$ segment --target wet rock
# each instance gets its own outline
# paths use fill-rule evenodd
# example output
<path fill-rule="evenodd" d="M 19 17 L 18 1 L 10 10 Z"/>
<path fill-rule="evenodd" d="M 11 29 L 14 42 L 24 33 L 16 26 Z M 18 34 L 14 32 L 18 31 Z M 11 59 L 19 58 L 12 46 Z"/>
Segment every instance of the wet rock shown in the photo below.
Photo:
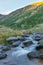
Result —
<path fill-rule="evenodd" d="M 24 41 L 25 39 L 23 37 L 19 36 L 15 37 L 10 37 L 5 40 L 8 41 L 9 44 L 11 44 L 17 41 Z"/>
<path fill-rule="evenodd" d="M 36 49 L 39 53 L 39 58 L 43 59 L 43 45 L 40 45 L 36 47 Z"/>
<path fill-rule="evenodd" d="M 11 49 L 9 46 L 3 46 L 2 49 L 2 51 L 7 51 Z"/>
<path fill-rule="evenodd" d="M 41 56 L 38 58 L 43 59 L 43 55 L 39 55 Z"/>
<path fill-rule="evenodd" d="M 7 56 L 7 54 L 1 53 L 0 54 L 0 60 L 6 58 Z"/>
<path fill-rule="evenodd" d="M 31 33 L 35 36 L 40 36 L 42 34 L 38 32 L 33 32 L 35 33 Z"/>
<path fill-rule="evenodd" d="M 22 37 L 29 37 L 31 35 L 29 34 L 26 34 L 22 35 Z"/>
<path fill-rule="evenodd" d="M 4 45 L 5 44 L 0 44 L 0 49 L 2 49 Z"/>
<path fill-rule="evenodd" d="M 27 56 L 29 59 L 38 58 L 39 58 L 39 53 L 37 52 L 30 52 L 32 53 L 28 53 Z"/>
<path fill-rule="evenodd" d="M 0 52 L 2 52 L 2 49 L 0 49 Z"/>
<path fill-rule="evenodd" d="M 25 37 L 25 40 L 29 40 L 29 37 Z"/>
<path fill-rule="evenodd" d="M 41 39 L 43 39 L 43 33 L 41 33 Z"/>
<path fill-rule="evenodd" d="M 21 36 L 17 36 L 18 40 L 23 41 L 26 39 Z"/>
<path fill-rule="evenodd" d="M 39 52 L 39 58 L 43 59 L 43 49 L 40 49 Z"/>
<path fill-rule="evenodd" d="M 41 40 L 41 37 L 36 35 L 34 39 L 34 40 L 39 41 Z"/>
<path fill-rule="evenodd" d="M 41 40 L 41 33 L 33 33 L 33 39 L 37 41 Z"/>
<path fill-rule="evenodd" d="M 22 47 L 26 47 L 30 46 L 33 42 L 30 40 L 26 40 L 21 43 L 23 44 Z"/>
<path fill-rule="evenodd" d="M 38 43 L 40 44 L 36 47 L 36 51 L 37 50 L 43 49 L 43 39 L 41 39 Z"/>
<path fill-rule="evenodd" d="M 36 58 L 40 58 L 43 59 L 43 46 L 42 45 L 38 45 L 36 48 L 36 51 L 32 52 L 27 54 L 27 57 L 30 59 Z"/>
<path fill-rule="evenodd" d="M 2 50 L 4 45 L 2 44 L 0 44 L 0 52 L 4 52 Z"/>
<path fill-rule="evenodd" d="M 12 41 L 17 41 L 19 39 L 16 37 L 10 37 L 5 40 L 9 42 Z"/>
<path fill-rule="evenodd" d="M 36 51 L 37 50 L 43 49 L 43 46 L 40 46 L 40 45 L 36 47 Z"/>
<path fill-rule="evenodd" d="M 12 47 L 16 47 L 20 45 L 21 43 L 21 41 L 17 41 L 12 43 Z"/>
<path fill-rule="evenodd" d="M 28 40 L 29 40 L 29 36 L 31 36 L 31 34 L 25 34 L 21 36 L 26 40 L 23 41 Z"/>
<path fill-rule="evenodd" d="M 39 42 L 40 46 L 43 46 L 43 40 L 42 38 Z"/>
<path fill-rule="evenodd" d="M 2 52 L 7 51 L 11 49 L 10 46 L 3 44 L 1 44 L 0 47 L 0 52 Z"/>

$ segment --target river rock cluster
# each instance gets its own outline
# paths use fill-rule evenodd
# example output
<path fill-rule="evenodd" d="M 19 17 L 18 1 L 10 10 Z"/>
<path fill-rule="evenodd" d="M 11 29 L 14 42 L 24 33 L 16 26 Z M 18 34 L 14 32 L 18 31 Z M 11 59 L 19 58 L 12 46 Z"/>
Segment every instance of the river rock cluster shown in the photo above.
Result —
<path fill-rule="evenodd" d="M 26 50 L 29 50 L 29 47 L 31 47 L 30 50 L 32 47 L 31 45 L 33 45 L 33 49 L 32 51 L 26 54 L 28 59 L 39 58 L 37 59 L 41 58 L 43 61 L 43 33 L 33 33 L 31 34 L 26 34 L 19 36 L 14 37 L 10 37 L 6 39 L 7 43 L 6 45 L 4 44 L 0 44 L 0 60 L 2 60 L 8 57 L 7 51 L 8 52 L 9 50 L 10 52 L 13 47 L 15 51 L 15 48 L 19 47 Z M 35 46 L 34 48 L 34 44 L 38 44 Z"/>

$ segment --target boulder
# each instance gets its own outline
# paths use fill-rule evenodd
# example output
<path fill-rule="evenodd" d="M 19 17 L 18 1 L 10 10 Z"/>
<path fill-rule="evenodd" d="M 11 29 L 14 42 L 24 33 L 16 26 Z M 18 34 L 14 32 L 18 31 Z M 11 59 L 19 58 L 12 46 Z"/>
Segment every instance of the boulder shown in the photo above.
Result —
<path fill-rule="evenodd" d="M 6 58 L 7 56 L 7 54 L 1 53 L 0 54 L 0 60 Z"/>
<path fill-rule="evenodd" d="M 41 39 L 43 39 L 43 33 L 40 33 Z"/>
<path fill-rule="evenodd" d="M 43 40 L 42 38 L 39 42 L 40 46 L 43 46 Z"/>
<path fill-rule="evenodd" d="M 40 45 L 36 47 L 36 51 L 37 50 L 43 49 L 43 46 L 40 46 Z"/>
<path fill-rule="evenodd" d="M 37 52 L 30 52 L 32 53 L 28 53 L 27 56 L 29 59 L 38 58 L 39 58 L 39 53 Z"/>
<path fill-rule="evenodd" d="M 34 40 L 39 41 L 41 40 L 41 37 L 36 35 L 34 39 Z"/>
<path fill-rule="evenodd" d="M 4 52 L 2 50 L 4 45 L 2 44 L 0 44 L 0 52 Z"/>
<path fill-rule="evenodd" d="M 21 36 L 17 36 L 18 40 L 23 41 L 25 40 L 25 38 Z"/>
<path fill-rule="evenodd" d="M 0 44 L 0 49 L 2 49 L 4 45 L 5 44 Z"/>
<path fill-rule="evenodd" d="M 9 42 L 12 41 L 17 41 L 19 39 L 16 37 L 10 37 L 5 40 Z"/>
<path fill-rule="evenodd" d="M 11 49 L 10 47 L 5 45 L 4 47 L 3 45 L 2 51 L 7 51 Z"/>
<path fill-rule="evenodd" d="M 22 47 L 26 47 L 30 46 L 33 42 L 30 40 L 26 40 L 22 42 Z"/>
<path fill-rule="evenodd" d="M 26 34 L 22 35 L 22 37 L 29 37 L 31 35 L 29 34 Z"/>
<path fill-rule="evenodd" d="M 10 37 L 5 40 L 8 41 L 9 44 L 11 44 L 17 41 L 24 41 L 25 39 L 23 37 L 19 36 L 15 37 Z"/>
<path fill-rule="evenodd" d="M 33 39 L 37 41 L 41 40 L 41 33 L 33 33 Z"/>
<path fill-rule="evenodd" d="M 38 58 L 43 59 L 43 55 L 39 55 L 41 56 Z"/>
<path fill-rule="evenodd" d="M 15 41 L 17 42 L 13 42 L 11 46 L 14 47 L 18 47 L 21 43 L 21 41 Z"/>
<path fill-rule="evenodd" d="M 39 58 L 43 59 L 43 49 L 40 49 L 39 52 Z"/>
<path fill-rule="evenodd" d="M 38 58 L 39 58 L 43 59 L 43 49 L 41 49 L 41 50 L 33 52 L 28 53 L 27 56 L 29 59 Z"/>
<path fill-rule="evenodd" d="M 37 50 L 43 49 L 43 39 L 41 39 L 38 43 L 40 44 L 36 47 L 36 51 Z"/>

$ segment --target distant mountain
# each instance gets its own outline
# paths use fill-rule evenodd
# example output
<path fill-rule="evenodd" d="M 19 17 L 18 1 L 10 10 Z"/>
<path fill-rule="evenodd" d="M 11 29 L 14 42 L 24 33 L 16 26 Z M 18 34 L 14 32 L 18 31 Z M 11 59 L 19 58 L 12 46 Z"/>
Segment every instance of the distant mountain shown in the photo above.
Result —
<path fill-rule="evenodd" d="M 36 25 L 42 23 L 43 23 L 43 2 L 39 2 L 35 3 L 31 4 L 33 5 L 29 5 L 15 11 L 14 11 L 8 15 L 3 17 L 3 15 L 0 15 L 1 19 L 0 17 L 0 25 L 4 25 L 4 26 L 14 29 L 27 29 L 31 28 Z"/>
<path fill-rule="evenodd" d="M 0 15 L 0 19 L 6 16 L 1 14 Z"/>

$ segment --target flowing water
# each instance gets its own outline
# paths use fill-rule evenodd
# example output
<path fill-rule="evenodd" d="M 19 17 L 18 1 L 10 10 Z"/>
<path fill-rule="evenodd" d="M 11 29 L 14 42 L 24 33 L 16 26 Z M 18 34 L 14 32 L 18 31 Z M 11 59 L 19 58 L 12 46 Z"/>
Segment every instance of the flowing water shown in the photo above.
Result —
<path fill-rule="evenodd" d="M 23 55 L 25 55 L 33 51 L 34 51 L 34 50 L 38 44 L 38 42 L 33 40 L 31 35 L 29 38 L 33 43 L 31 46 L 25 48 L 21 48 L 19 45 L 18 49 L 19 47 L 19 50 L 12 52 L 12 56 L 16 56 L 17 57 Z"/>
<path fill-rule="evenodd" d="M 39 64 L 37 59 L 31 60 L 28 59 L 27 54 L 33 51 L 35 51 L 36 46 L 38 46 L 38 42 L 34 40 L 33 41 L 33 36 L 32 35 L 28 38 L 26 39 L 29 40 L 29 39 L 34 43 L 30 45 L 30 46 L 22 48 L 19 44 L 19 46 L 15 48 L 11 48 L 11 50 L 7 51 L 6 54 L 8 55 L 7 58 L 6 58 L 2 60 L 0 60 L 0 65 L 41 65 L 43 64 Z"/>

